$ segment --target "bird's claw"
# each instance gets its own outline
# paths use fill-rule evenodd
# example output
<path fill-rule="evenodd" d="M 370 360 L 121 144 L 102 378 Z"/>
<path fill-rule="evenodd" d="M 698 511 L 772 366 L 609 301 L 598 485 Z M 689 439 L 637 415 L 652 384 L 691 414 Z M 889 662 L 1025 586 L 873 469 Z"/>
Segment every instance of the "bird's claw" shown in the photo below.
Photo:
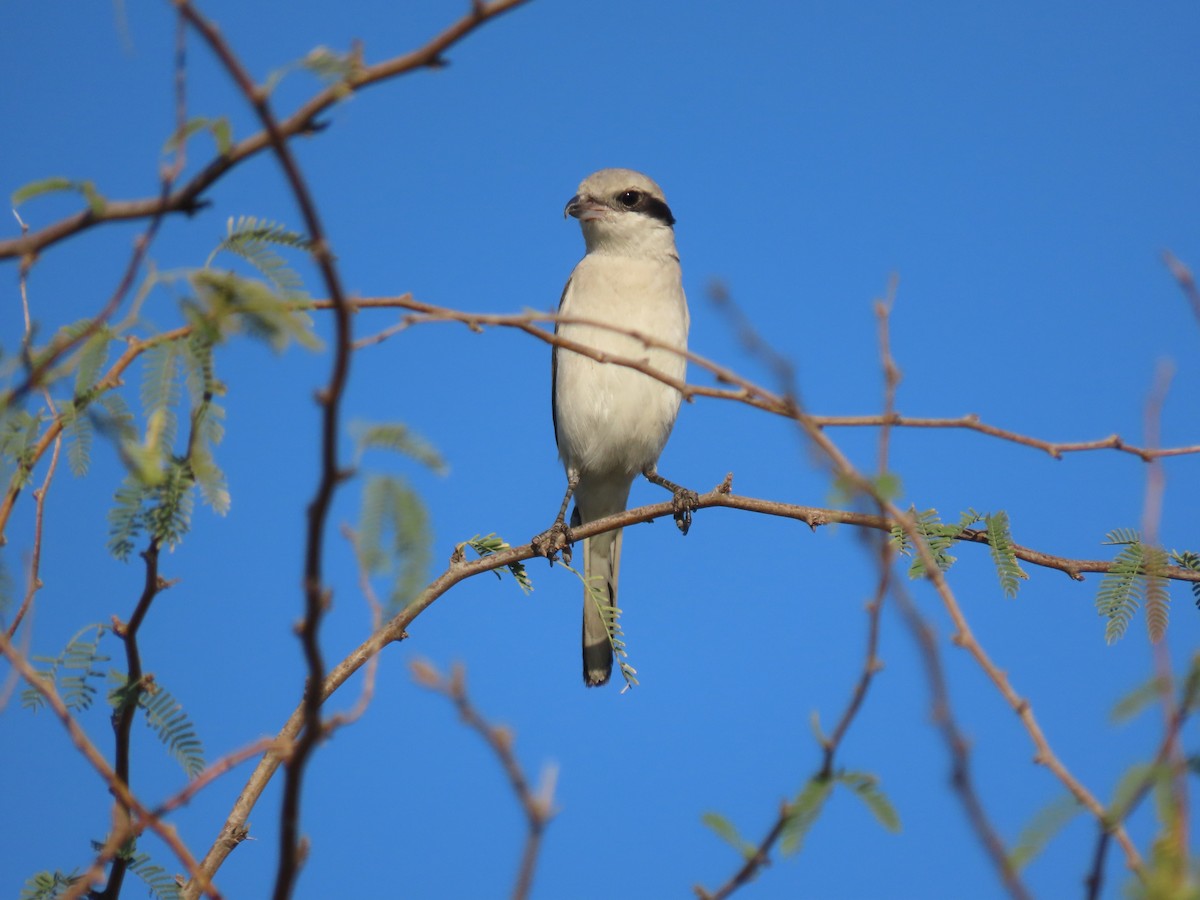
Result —
<path fill-rule="evenodd" d="M 552 565 L 557 558 L 561 557 L 562 562 L 569 566 L 571 562 L 573 541 L 571 530 L 562 520 L 558 520 L 548 529 L 532 539 L 531 544 L 536 553 L 546 557 Z"/>
<path fill-rule="evenodd" d="M 692 523 L 693 513 L 699 502 L 699 496 L 697 492 L 684 488 L 680 488 L 673 493 L 672 503 L 675 523 L 683 536 L 687 534 Z"/>

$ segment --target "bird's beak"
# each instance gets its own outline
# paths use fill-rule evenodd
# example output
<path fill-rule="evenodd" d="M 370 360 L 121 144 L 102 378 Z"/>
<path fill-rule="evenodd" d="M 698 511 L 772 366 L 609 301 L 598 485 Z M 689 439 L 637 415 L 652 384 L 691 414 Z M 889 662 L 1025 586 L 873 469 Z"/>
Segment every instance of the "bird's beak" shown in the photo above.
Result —
<path fill-rule="evenodd" d="M 603 217 L 607 210 L 604 205 L 591 198 L 575 195 L 567 204 L 564 210 L 564 217 L 571 216 L 576 218 L 583 222 L 598 220 Z"/>

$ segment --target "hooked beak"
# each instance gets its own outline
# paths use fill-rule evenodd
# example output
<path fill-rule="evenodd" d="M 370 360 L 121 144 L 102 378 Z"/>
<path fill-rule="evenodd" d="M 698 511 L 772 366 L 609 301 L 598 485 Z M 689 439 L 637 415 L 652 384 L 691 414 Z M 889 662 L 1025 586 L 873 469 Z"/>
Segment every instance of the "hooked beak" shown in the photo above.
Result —
<path fill-rule="evenodd" d="M 564 210 L 564 217 L 569 215 L 578 219 L 582 222 L 594 221 L 603 218 L 607 210 L 605 206 L 592 198 L 575 195 L 567 204 Z"/>

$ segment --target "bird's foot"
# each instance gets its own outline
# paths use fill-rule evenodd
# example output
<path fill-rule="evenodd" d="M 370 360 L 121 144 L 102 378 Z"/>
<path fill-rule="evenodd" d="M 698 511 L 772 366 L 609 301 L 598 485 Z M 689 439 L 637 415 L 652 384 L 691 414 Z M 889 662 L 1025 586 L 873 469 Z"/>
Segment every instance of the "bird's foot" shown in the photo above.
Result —
<path fill-rule="evenodd" d="M 678 487 L 673 493 L 672 504 L 675 523 L 682 535 L 686 535 L 690 528 L 694 512 L 699 502 L 699 496 L 697 492 L 686 488 Z"/>
<path fill-rule="evenodd" d="M 555 560 L 561 556 L 562 563 L 569 566 L 571 562 L 573 541 L 571 530 L 561 518 L 554 522 L 550 528 L 534 537 L 530 543 L 537 554 L 544 556 L 553 564 Z"/>

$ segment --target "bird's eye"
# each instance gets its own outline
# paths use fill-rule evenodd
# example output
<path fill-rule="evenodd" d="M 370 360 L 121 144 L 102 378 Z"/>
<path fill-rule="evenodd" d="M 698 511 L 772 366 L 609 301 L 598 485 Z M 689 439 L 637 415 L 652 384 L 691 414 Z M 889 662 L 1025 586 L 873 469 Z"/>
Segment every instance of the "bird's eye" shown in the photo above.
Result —
<path fill-rule="evenodd" d="M 627 190 L 616 197 L 619 203 L 628 209 L 632 209 L 638 205 L 643 198 L 642 192 L 635 190 Z"/>

